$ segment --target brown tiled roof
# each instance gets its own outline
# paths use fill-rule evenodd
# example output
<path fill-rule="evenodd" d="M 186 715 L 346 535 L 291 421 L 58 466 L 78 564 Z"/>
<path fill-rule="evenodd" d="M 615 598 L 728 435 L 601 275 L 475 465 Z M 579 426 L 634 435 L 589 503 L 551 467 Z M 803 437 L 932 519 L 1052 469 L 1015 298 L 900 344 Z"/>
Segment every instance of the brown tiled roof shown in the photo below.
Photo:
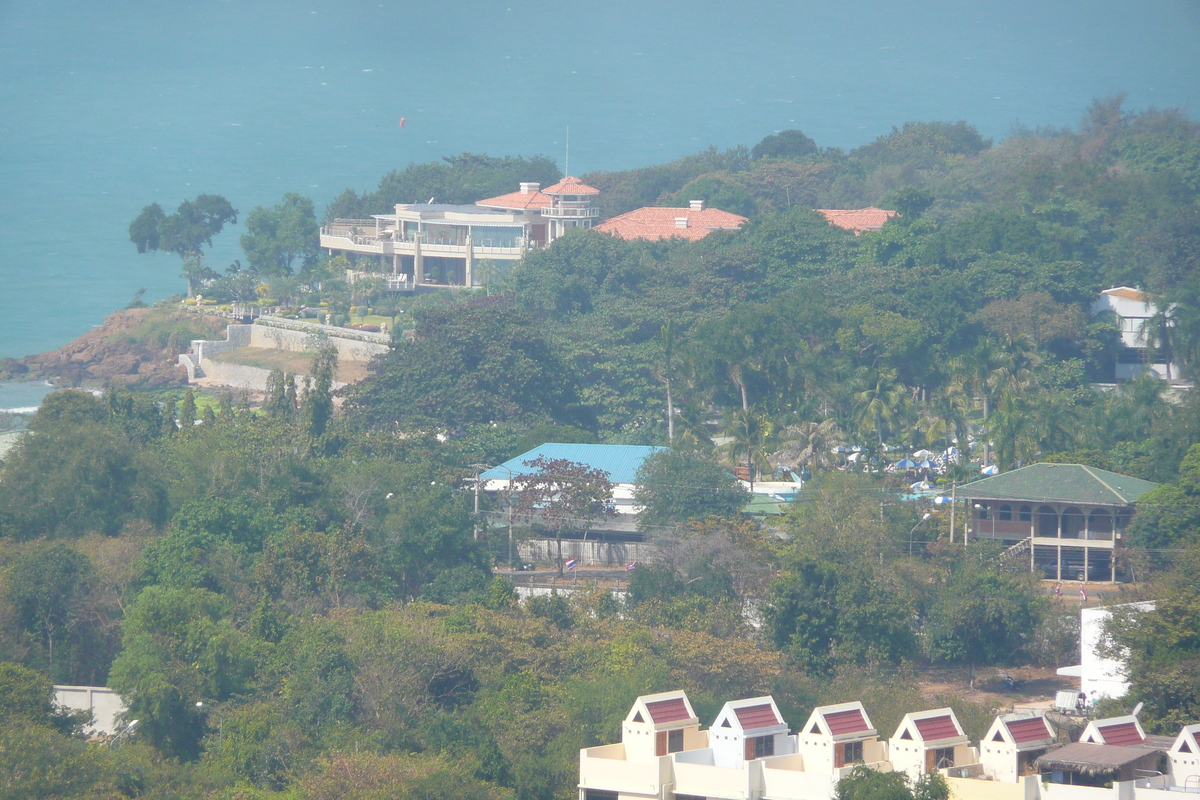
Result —
<path fill-rule="evenodd" d="M 898 213 L 893 210 L 885 210 L 874 207 L 850 210 L 846 209 L 817 209 L 817 212 L 825 216 L 828 222 L 838 227 L 857 232 L 879 230 L 889 219 Z"/>
<path fill-rule="evenodd" d="M 1132 722 L 1127 722 L 1108 726 L 1098 727 L 1098 731 L 1105 745 L 1126 746 L 1141 745 L 1144 740 L 1138 730 L 1136 724 Z"/>
<path fill-rule="evenodd" d="M 914 722 L 923 740 L 933 741 L 961 736 L 952 718 L 947 715 L 914 720 Z"/>
<path fill-rule="evenodd" d="M 861 711 L 856 709 L 825 714 L 824 718 L 834 736 L 850 733 L 864 732 L 870 729 Z"/>
<path fill-rule="evenodd" d="M 535 192 L 523 193 L 518 191 L 483 200 L 477 201 L 476 205 L 487 207 L 497 207 L 517 209 L 536 209 L 548 207 L 551 202 L 551 197 L 543 192 Z"/>
<path fill-rule="evenodd" d="M 599 194 L 599 190 L 582 183 L 578 178 L 569 176 L 562 179 L 559 183 L 542 190 L 545 194 L 574 195 L 592 195 Z"/>
<path fill-rule="evenodd" d="M 781 724 L 770 703 L 765 703 L 757 705 L 737 708 L 733 709 L 743 730 L 775 726 Z"/>
<path fill-rule="evenodd" d="M 717 209 L 693 210 L 689 208 L 657 207 L 644 207 L 607 220 L 594 228 L 598 231 L 612 234 L 626 240 L 639 239 L 659 240 L 677 237 L 693 241 L 703 238 L 713 231 L 723 229 L 732 230 L 740 227 L 747 222 L 747 218 Z M 688 219 L 687 227 L 678 227 L 675 221 L 680 218 Z"/>
<path fill-rule="evenodd" d="M 1052 738 L 1052 734 L 1048 729 L 1043 717 L 1038 716 L 1024 719 L 1012 720 L 1005 723 L 1015 742 L 1019 744 Z"/>
<path fill-rule="evenodd" d="M 689 719 L 691 715 L 688 711 L 686 704 L 682 698 L 674 698 L 665 700 L 646 703 L 646 707 L 654 723 L 663 723 Z"/>

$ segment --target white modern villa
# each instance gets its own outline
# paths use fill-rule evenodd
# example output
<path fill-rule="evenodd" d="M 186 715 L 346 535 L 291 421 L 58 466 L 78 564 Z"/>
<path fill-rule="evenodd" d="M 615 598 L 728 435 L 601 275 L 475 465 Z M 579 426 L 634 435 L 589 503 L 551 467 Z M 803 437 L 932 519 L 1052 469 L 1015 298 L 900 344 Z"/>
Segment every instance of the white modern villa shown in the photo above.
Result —
<path fill-rule="evenodd" d="M 331 254 L 338 253 L 377 257 L 390 291 L 414 291 L 420 288 L 460 288 L 484 285 L 478 264 L 482 260 L 517 261 L 530 249 L 546 246 L 572 228 L 591 228 L 600 214 L 593 202 L 599 191 L 572 177 L 568 177 L 543 190 L 538 183 L 522 182 L 518 191 L 466 205 L 430 203 L 396 204 L 394 214 L 376 215 L 369 219 L 338 219 L 321 229 L 320 245 Z"/>

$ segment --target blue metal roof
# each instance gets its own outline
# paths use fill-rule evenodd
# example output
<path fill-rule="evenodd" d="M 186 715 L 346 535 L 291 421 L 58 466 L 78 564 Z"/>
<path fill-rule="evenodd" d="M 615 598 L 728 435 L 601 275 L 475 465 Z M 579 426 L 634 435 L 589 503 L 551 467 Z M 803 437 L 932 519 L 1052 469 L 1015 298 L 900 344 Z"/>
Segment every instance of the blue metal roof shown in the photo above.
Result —
<path fill-rule="evenodd" d="M 546 443 L 480 474 L 482 480 L 505 480 L 513 476 L 525 475 L 535 471 L 524 463 L 544 456 L 550 459 L 565 459 L 607 472 L 613 484 L 636 484 L 636 474 L 643 461 L 652 454 L 666 448 L 646 446 L 561 443 Z"/>

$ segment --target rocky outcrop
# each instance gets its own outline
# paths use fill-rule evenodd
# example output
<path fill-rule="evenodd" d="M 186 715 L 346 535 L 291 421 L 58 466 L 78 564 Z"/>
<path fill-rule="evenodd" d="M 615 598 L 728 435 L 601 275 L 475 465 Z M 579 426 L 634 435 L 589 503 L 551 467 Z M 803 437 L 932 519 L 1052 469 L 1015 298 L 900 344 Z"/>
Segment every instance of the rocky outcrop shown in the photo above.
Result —
<path fill-rule="evenodd" d="M 187 372 L 178 362 L 178 355 L 187 350 L 192 340 L 222 336 L 227 321 L 217 317 L 202 316 L 190 311 L 151 308 L 123 310 L 110 315 L 102 325 L 57 350 L 31 356 L 5 364 L 12 377 L 50 379 L 63 385 L 106 387 L 112 385 L 143 389 L 171 388 L 187 385 Z"/>

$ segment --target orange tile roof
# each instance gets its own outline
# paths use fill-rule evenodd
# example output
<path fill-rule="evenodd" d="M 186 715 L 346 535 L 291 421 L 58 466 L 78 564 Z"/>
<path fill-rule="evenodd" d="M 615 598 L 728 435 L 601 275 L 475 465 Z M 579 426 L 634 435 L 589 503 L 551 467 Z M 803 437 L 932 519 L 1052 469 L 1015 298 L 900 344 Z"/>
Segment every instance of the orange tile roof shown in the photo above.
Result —
<path fill-rule="evenodd" d="M 1139 290 L 1128 287 L 1118 287 L 1102 291 L 1101 294 L 1135 301 L 1146 302 L 1148 299 L 1146 294 Z"/>
<path fill-rule="evenodd" d="M 703 238 L 715 230 L 732 230 L 740 227 L 748 221 L 746 217 L 715 209 L 693 210 L 689 208 L 659 207 L 644 207 L 613 218 L 595 227 L 597 231 L 613 234 L 625 240 L 640 239 L 656 240 L 674 238 L 681 238 L 693 241 Z M 677 227 L 676 220 L 680 218 L 688 219 L 688 227 Z"/>
<path fill-rule="evenodd" d="M 839 227 L 857 232 L 879 230 L 889 219 L 898 213 L 893 210 L 886 210 L 873 207 L 869 207 L 861 209 L 848 210 L 838 209 L 815 209 L 826 218 L 829 223 Z"/>
<path fill-rule="evenodd" d="M 543 192 L 535 192 L 523 193 L 519 191 L 483 200 L 477 201 L 476 205 L 486 207 L 496 207 L 512 209 L 538 209 L 548 207 L 551 202 L 551 197 Z"/>
<path fill-rule="evenodd" d="M 558 183 L 541 191 L 547 194 L 576 195 L 587 195 L 600 194 L 599 190 L 582 183 L 578 178 L 568 176 L 564 178 Z"/>

